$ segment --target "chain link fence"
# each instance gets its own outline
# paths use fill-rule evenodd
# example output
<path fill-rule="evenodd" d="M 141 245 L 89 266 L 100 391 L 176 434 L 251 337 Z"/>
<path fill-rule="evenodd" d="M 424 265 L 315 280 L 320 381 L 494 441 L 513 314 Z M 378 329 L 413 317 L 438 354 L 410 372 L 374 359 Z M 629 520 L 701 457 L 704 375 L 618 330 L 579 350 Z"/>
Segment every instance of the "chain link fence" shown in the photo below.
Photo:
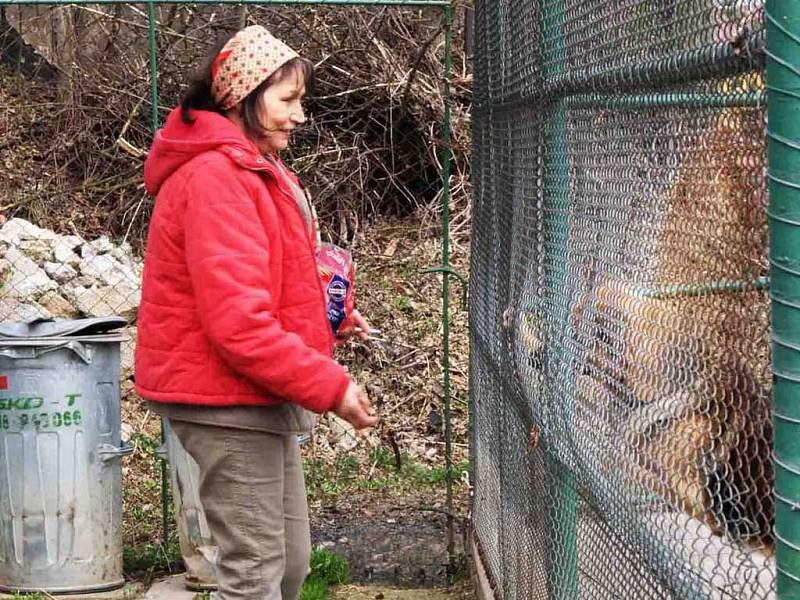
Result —
<path fill-rule="evenodd" d="M 476 27 L 471 294 L 474 526 L 476 546 L 497 598 L 711 598 L 775 598 L 771 400 L 764 64 L 764 9 L 762 0 L 501 0 L 476 4 Z"/>

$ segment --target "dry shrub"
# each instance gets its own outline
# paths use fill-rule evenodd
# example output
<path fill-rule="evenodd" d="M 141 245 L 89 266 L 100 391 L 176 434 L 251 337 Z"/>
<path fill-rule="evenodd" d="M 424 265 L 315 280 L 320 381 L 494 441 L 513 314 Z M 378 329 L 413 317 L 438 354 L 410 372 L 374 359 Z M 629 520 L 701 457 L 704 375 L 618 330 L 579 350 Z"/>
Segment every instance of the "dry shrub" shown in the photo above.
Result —
<path fill-rule="evenodd" d="M 379 213 L 406 214 L 422 209 L 433 215 L 441 206 L 441 124 L 444 116 L 443 79 L 444 32 L 440 10 L 412 8 L 251 7 L 174 5 L 157 7 L 158 34 L 159 114 L 161 121 L 176 104 L 188 75 L 220 36 L 253 22 L 266 26 L 317 64 L 317 91 L 307 104 L 312 118 L 296 139 L 289 158 L 310 190 L 327 232 L 340 242 L 351 238 L 371 216 Z M 12 216 L 23 216 L 45 226 L 92 235 L 101 231 L 142 243 L 152 203 L 142 188 L 142 162 L 151 138 L 151 107 L 148 62 L 147 15 L 138 5 L 8 7 L 0 24 L 4 57 L 18 60 L 23 53 L 21 41 L 47 60 L 37 71 L 47 77 L 36 98 L 22 98 L 21 103 L 40 107 L 32 123 L 13 138 L 16 145 L 35 148 L 34 161 L 41 166 L 35 186 L 11 184 L 3 205 Z M 453 108 L 454 138 L 453 203 L 467 219 L 470 80 L 466 73 L 460 26 L 456 26 Z"/>

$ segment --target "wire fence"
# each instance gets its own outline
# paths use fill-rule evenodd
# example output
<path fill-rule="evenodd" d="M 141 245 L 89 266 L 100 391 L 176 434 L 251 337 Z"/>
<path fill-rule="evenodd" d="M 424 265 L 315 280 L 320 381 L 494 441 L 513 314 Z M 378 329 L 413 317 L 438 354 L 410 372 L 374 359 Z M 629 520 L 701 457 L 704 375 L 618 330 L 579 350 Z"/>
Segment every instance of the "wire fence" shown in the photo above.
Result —
<path fill-rule="evenodd" d="M 775 598 L 770 338 L 764 60 L 764 8 L 762 0 L 621 0 L 504 0 L 476 5 L 476 28 L 471 289 L 474 523 L 476 545 L 498 598 Z"/>

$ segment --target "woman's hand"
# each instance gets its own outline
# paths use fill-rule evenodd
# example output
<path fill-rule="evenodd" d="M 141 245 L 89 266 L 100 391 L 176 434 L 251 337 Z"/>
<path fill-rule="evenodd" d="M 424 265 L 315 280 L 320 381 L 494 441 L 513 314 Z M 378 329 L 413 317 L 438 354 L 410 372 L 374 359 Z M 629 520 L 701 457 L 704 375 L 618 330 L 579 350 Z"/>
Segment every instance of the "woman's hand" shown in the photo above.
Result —
<path fill-rule="evenodd" d="M 341 329 L 336 337 L 336 343 L 339 347 L 346 342 L 352 335 L 356 334 L 360 339 L 365 340 L 369 338 L 371 328 L 367 320 L 361 314 L 358 310 L 354 309 L 347 320 L 343 329 Z"/>
<path fill-rule="evenodd" d="M 355 382 L 351 381 L 343 398 L 336 409 L 333 411 L 336 415 L 352 424 L 357 429 L 362 429 L 375 426 L 378 421 L 378 417 L 372 414 L 371 404 L 365 391 L 358 385 Z"/>

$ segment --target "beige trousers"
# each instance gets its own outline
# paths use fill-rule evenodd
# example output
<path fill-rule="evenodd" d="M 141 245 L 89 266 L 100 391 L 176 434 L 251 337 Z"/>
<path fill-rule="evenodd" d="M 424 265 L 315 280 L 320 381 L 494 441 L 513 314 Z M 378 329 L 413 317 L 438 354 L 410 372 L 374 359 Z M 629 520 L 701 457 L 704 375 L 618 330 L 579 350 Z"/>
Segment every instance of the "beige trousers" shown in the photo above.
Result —
<path fill-rule="evenodd" d="M 172 420 L 170 424 L 186 450 L 198 463 L 200 470 L 199 494 L 213 539 L 219 551 L 218 578 L 220 600 L 296 600 L 309 569 L 311 548 L 307 501 L 299 446 L 296 435 L 281 435 L 262 432 L 204 425 Z"/>

